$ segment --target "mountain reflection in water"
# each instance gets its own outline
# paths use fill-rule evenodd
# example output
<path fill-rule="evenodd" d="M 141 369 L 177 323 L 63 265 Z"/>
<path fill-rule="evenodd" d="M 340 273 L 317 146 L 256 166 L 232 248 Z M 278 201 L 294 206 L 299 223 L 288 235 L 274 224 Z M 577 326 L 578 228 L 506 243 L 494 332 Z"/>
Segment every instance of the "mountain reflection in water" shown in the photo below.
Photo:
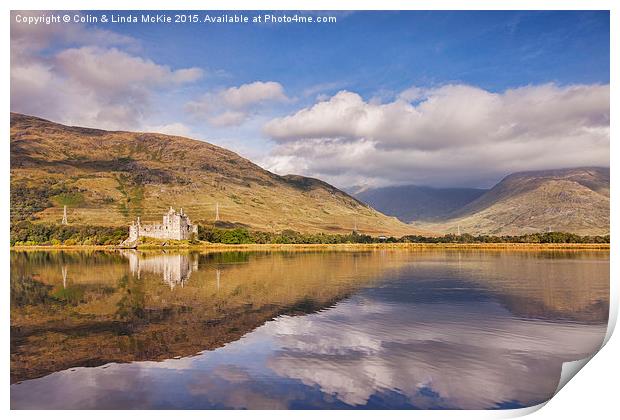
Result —
<path fill-rule="evenodd" d="M 121 253 L 93 252 L 11 252 L 11 408 L 503 408 L 533 405 L 548 399 L 556 388 L 563 362 L 586 357 L 598 349 L 606 331 L 609 296 L 609 253 L 602 251 L 529 252 L 380 250 L 360 252 L 296 252 L 199 254 L 125 251 Z"/>

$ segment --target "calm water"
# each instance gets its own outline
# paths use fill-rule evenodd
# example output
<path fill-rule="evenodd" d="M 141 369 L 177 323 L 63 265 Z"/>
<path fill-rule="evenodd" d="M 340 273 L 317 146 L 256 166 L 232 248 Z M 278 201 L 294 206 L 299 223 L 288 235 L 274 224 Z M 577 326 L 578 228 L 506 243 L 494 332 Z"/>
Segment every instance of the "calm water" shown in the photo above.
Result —
<path fill-rule="evenodd" d="M 609 252 L 386 251 L 361 252 L 331 252 L 190 254 L 121 252 L 12 252 L 11 259 L 11 408 L 443 408 L 470 409 L 523 407 L 546 401 L 556 389 L 563 362 L 584 358 L 598 349 L 605 334 L 609 299 Z"/>

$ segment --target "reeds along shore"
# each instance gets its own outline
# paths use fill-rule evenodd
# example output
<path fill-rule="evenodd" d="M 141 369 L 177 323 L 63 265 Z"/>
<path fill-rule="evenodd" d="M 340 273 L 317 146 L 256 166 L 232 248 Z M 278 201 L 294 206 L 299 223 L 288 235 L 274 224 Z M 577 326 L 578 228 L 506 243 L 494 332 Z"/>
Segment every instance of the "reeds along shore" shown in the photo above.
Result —
<path fill-rule="evenodd" d="M 137 246 L 137 250 L 184 250 L 207 251 L 278 251 L 335 250 L 349 251 L 383 249 L 407 249 L 411 250 L 430 249 L 463 249 L 528 250 L 610 250 L 609 243 L 469 243 L 381 243 L 361 244 L 357 243 L 337 244 L 233 244 L 203 243 L 197 244 L 179 243 L 177 244 L 145 244 Z M 12 246 L 11 250 L 109 250 L 122 249 L 118 246 L 86 245 L 35 245 L 33 246 Z"/>

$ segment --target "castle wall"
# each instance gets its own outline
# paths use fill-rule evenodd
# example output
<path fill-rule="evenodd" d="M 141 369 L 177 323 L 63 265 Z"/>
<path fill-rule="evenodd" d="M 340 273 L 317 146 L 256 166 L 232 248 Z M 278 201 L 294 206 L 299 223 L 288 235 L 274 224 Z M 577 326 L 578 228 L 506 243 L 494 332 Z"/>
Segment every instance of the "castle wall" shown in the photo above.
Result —
<path fill-rule="evenodd" d="M 167 214 L 162 217 L 163 224 L 141 224 L 139 220 L 131 225 L 129 229 L 129 242 L 135 241 L 141 237 L 146 237 L 160 239 L 187 240 L 191 238 L 192 234 L 198 234 L 198 229 L 197 225 L 192 225 L 189 217 L 181 212 L 179 214 L 171 208 Z"/>

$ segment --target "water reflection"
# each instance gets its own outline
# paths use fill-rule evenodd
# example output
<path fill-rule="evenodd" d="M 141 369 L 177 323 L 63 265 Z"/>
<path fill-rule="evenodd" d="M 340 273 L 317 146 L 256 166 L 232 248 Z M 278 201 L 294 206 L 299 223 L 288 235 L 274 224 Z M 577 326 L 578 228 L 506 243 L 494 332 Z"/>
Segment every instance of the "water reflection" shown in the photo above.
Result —
<path fill-rule="evenodd" d="M 11 253 L 11 382 L 34 378 L 11 386 L 12 408 L 503 408 L 535 404 L 549 398 L 555 389 L 563 362 L 586 357 L 598 348 L 604 336 L 608 314 L 609 256 L 606 252 L 556 252 L 552 253 L 435 251 L 431 252 L 383 251 L 378 252 L 173 254 L 161 253 L 88 254 L 56 253 Z"/>
<path fill-rule="evenodd" d="M 336 254 L 258 254 L 238 253 L 216 254 L 184 254 L 180 256 L 157 253 L 139 253 L 129 257 L 113 253 L 22 253 L 12 253 L 11 290 L 11 382 L 39 377 L 55 371 L 78 366 L 96 366 L 111 362 L 127 362 L 139 360 L 162 360 L 166 358 L 193 355 L 204 350 L 213 349 L 235 340 L 267 321 L 281 314 L 304 314 L 330 306 L 367 282 L 375 281 L 381 269 L 368 254 L 353 257 L 365 262 L 352 265 L 350 259 Z M 175 279 L 170 273 L 182 273 L 188 262 L 192 270 L 191 281 L 182 280 L 185 287 L 169 287 Z M 351 276 L 358 269 L 367 269 L 361 276 Z"/>
<path fill-rule="evenodd" d="M 175 254 L 143 255 L 137 251 L 133 250 L 124 250 L 120 253 L 129 260 L 129 266 L 131 273 L 139 278 L 142 272 L 154 273 L 162 276 L 163 282 L 169 285 L 170 289 L 174 289 L 174 287 L 179 286 L 183 287 L 193 272 L 198 270 L 198 260 L 195 254 Z"/>
<path fill-rule="evenodd" d="M 319 388 L 324 394 L 336 396 L 340 401 L 352 406 L 389 405 L 385 400 L 396 390 L 399 396 L 407 396 L 402 405 L 419 408 L 492 408 L 502 404 L 531 405 L 548 399 L 557 385 L 562 362 L 586 357 L 599 347 L 605 328 L 601 326 L 573 326 L 534 321 L 518 322 L 493 302 L 479 303 L 475 309 L 443 303 L 430 305 L 407 305 L 398 298 L 398 302 L 370 299 L 363 294 L 323 314 L 301 318 L 288 318 L 279 323 L 269 324 L 268 335 L 278 337 L 279 350 L 268 361 L 269 366 L 280 376 L 297 379 L 307 386 Z M 334 329 L 334 323 L 355 327 Z M 352 314 L 363 307 L 364 311 Z"/>

